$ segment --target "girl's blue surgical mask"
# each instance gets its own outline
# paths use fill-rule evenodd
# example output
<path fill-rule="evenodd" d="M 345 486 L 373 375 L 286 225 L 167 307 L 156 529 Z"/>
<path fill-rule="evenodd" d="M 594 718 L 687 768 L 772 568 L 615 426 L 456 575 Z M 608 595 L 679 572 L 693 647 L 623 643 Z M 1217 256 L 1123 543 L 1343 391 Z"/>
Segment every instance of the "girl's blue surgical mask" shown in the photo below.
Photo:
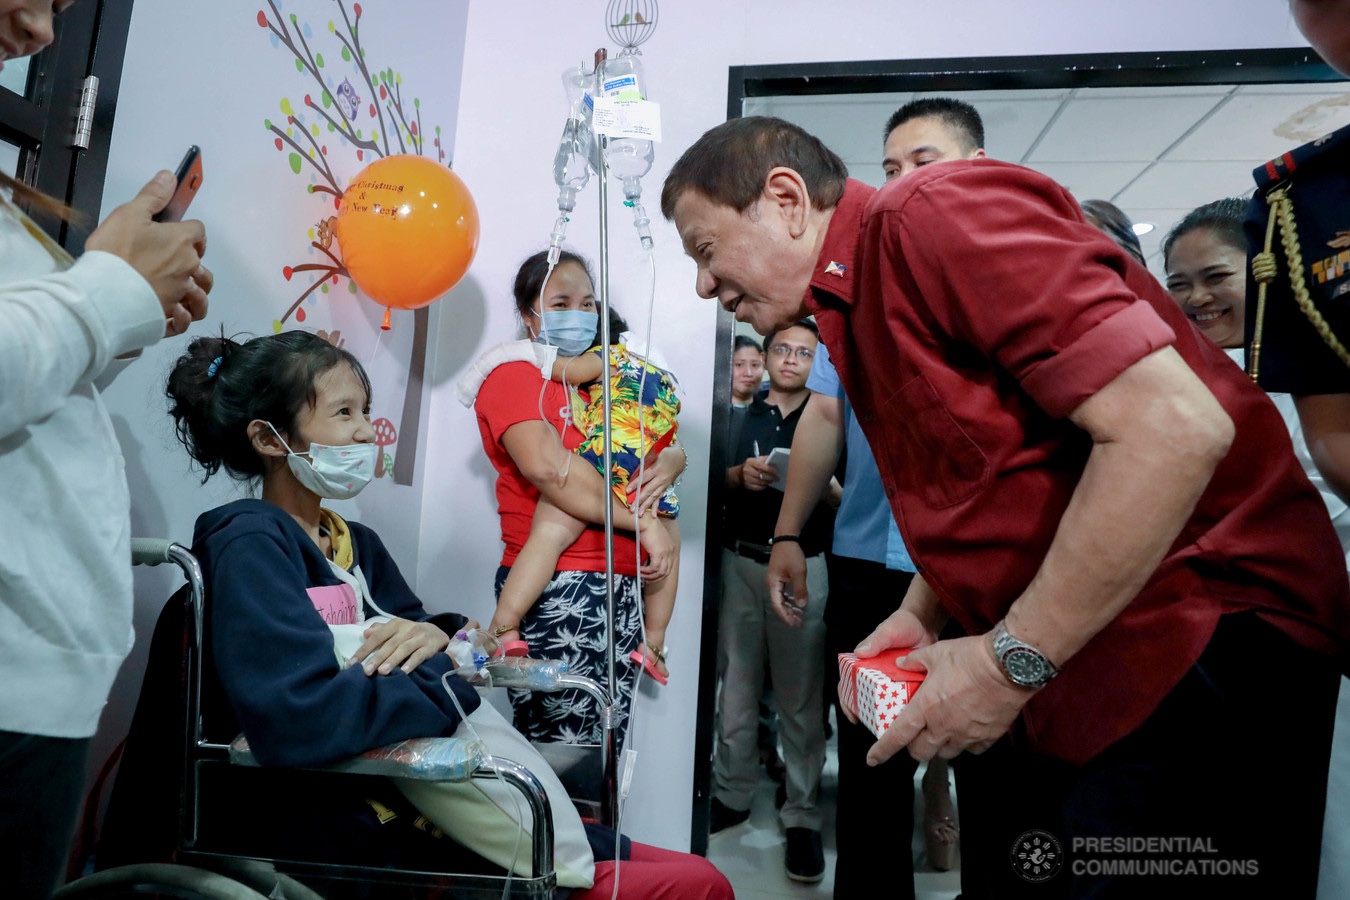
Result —
<path fill-rule="evenodd" d="M 577 356 L 589 349 L 595 343 L 598 327 L 598 313 L 592 311 L 576 310 L 548 310 L 542 314 L 542 326 L 536 341 L 557 348 L 559 355 L 570 357 Z"/>

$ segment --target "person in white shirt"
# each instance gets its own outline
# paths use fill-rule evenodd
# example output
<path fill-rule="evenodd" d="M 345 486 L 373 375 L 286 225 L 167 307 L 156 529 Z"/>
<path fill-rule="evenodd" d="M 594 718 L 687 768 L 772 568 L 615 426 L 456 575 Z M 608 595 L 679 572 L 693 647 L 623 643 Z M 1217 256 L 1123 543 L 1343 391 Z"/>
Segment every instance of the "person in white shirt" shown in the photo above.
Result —
<path fill-rule="evenodd" d="M 77 262 L 27 218 L 14 202 L 0 198 L 0 479 L 7 499 L 0 523 L 0 711 L 0 865 L 8 898 L 47 898 L 61 870 L 84 783 L 87 750 L 115 676 L 132 643 L 132 587 L 130 563 L 130 501 L 121 452 L 99 391 L 125 360 L 166 335 L 176 335 L 204 316 L 213 276 L 200 262 L 206 235 L 201 222 L 155 223 L 151 218 L 167 204 L 176 186 L 171 172 L 160 172 L 136 197 L 110 214 L 89 238 Z M 34 54 L 53 41 L 53 15 L 72 4 L 47 0 L 0 0 L 0 44 L 7 58 Z M 5 175 L 0 182 L 19 201 L 69 218 L 73 211 Z"/>

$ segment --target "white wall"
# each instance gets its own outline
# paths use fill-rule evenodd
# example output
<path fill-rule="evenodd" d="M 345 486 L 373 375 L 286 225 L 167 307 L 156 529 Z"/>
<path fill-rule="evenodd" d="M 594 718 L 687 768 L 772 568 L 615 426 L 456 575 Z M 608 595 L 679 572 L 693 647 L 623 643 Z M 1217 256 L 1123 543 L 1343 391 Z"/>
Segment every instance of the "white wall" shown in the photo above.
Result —
<path fill-rule="evenodd" d="M 209 246 L 205 261 L 217 276 L 209 313 L 189 334 L 264 334 L 309 284 L 302 272 L 286 281 L 282 268 L 322 259 L 310 246 L 314 224 L 334 211 L 329 195 L 307 193 L 313 170 L 305 166 L 297 176 L 264 127 L 264 119 L 286 125 L 279 105 L 284 97 L 312 123 L 318 120 L 300 104 L 307 92 L 319 97 L 315 80 L 298 72 L 291 51 L 273 43 L 256 18 L 268 2 L 184 3 L 180 0 L 136 0 L 131 26 L 104 196 L 104 212 L 132 196 L 157 168 L 173 168 L 189 143 L 203 149 L 204 184 L 189 214 L 206 222 Z M 248 493 L 221 474 L 204 487 L 174 437 L 163 393 L 166 371 L 187 345 L 187 338 L 164 340 L 121 376 L 105 396 L 128 461 L 134 534 L 190 541 L 197 514 Z M 467 5 L 440 0 L 363 0 L 359 34 L 371 69 L 391 67 L 402 75 L 405 106 L 419 97 L 423 130 L 440 125 L 447 149 L 453 148 Z M 379 338 L 380 307 L 348 293 L 345 279 L 326 294 L 314 292 L 303 323 L 288 322 L 285 328 L 340 330 L 346 345 L 370 370 L 375 393 L 373 415 L 401 424 L 405 371 L 412 339 L 412 313 L 395 311 L 392 331 Z M 426 469 L 425 432 L 414 486 L 397 486 L 389 476 L 378 480 L 357 500 L 335 505 L 343 515 L 373 523 L 406 573 L 416 572 L 422 475 Z M 126 730 L 144 669 L 144 655 L 157 614 L 178 578 L 173 572 L 137 571 L 136 648 L 117 681 L 93 754 L 96 766 Z M 282 0 L 282 15 L 295 15 L 311 49 L 324 56 L 324 73 L 355 84 L 366 108 L 370 95 L 326 24 L 341 14 L 333 0 Z M 356 160 L 355 149 L 321 128 L 328 164 L 343 185 L 372 159 Z M 362 129 L 370 128 L 364 110 L 358 118 Z"/>
<path fill-rule="evenodd" d="M 462 605 L 485 618 L 492 609 L 491 584 L 500 553 L 490 468 L 480 450 L 473 415 L 453 401 L 452 383 L 477 351 L 515 334 L 509 284 L 519 260 L 546 245 L 556 210 L 550 163 L 566 111 L 558 74 L 612 43 L 603 30 L 603 2 L 515 4 L 476 0 L 469 10 L 456 168 L 477 196 L 483 224 L 481 249 L 468 279 L 445 301 L 437 348 L 429 441 L 440 463 L 428 474 L 422 518 L 419 584 L 453 585 L 466 591 Z M 1209 0 L 1139 0 L 1129 3 L 1088 0 L 969 0 L 925 5 L 891 0 L 748 0 L 742 3 L 668 0 L 661 4 L 658 28 L 643 50 L 651 97 L 662 104 L 664 139 L 645 188 L 654 220 L 662 177 L 679 154 L 702 132 L 725 119 L 728 66 L 847 60 L 1303 46 L 1284 5 L 1272 0 L 1233 0 L 1220 6 Z M 670 225 L 654 221 L 658 277 L 654 335 L 684 387 L 681 431 L 692 465 L 682 487 L 684 551 L 672 643 L 671 684 L 638 706 L 636 727 L 639 762 L 624 829 L 635 837 L 678 849 L 689 846 L 703 548 L 715 309 L 692 294 L 693 272 Z M 612 300 L 634 322 L 645 322 L 646 276 L 626 212 L 611 193 Z M 598 248 L 595 182 L 583 194 L 568 230 L 571 246 L 594 259 Z"/>

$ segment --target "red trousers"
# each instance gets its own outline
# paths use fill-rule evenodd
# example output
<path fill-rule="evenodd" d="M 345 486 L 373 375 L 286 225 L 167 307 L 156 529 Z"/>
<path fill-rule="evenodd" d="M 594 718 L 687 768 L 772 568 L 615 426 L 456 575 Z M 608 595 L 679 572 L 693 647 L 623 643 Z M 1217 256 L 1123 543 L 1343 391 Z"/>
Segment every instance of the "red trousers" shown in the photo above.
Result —
<path fill-rule="evenodd" d="M 609 900 L 613 892 L 617 865 L 619 886 L 618 897 L 622 900 L 734 900 L 734 892 L 726 877 L 703 857 L 654 847 L 632 841 L 630 860 L 619 862 L 597 862 L 595 868 L 595 883 L 590 889 L 572 891 L 571 900 Z"/>

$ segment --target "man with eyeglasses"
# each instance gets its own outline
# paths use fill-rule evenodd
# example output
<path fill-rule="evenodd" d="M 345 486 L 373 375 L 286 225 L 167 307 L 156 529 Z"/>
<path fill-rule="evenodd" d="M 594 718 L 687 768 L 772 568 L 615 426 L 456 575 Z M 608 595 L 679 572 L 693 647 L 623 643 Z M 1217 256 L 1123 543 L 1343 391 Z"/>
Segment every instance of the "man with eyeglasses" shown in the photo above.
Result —
<path fill-rule="evenodd" d="M 766 364 L 770 385 L 767 397 L 754 399 L 748 408 L 731 458 L 743 460 L 725 473 L 732 497 L 727 504 L 718 654 L 723 683 L 719 703 L 711 829 L 714 834 L 747 820 L 758 779 L 757 712 L 767 657 L 777 701 L 786 777 L 786 799 L 779 816 L 787 832 L 786 867 L 789 878 L 816 883 L 823 878 L 824 864 L 820 833 L 822 814 L 816 803 L 825 751 L 822 699 L 824 643 L 823 602 L 808 606 L 793 628 L 772 613 L 767 586 L 767 567 L 782 498 L 782 472 L 767 462 L 775 448 L 790 448 L 796 427 L 810 396 L 806 384 L 818 344 L 818 331 L 811 321 L 801 321 L 771 333 L 766 342 Z M 799 533 L 777 538 L 799 542 L 807 558 L 807 581 L 812 598 L 824 599 L 828 588 L 824 554 L 829 547 L 833 515 L 840 491 L 837 481 L 825 501 L 819 504 Z"/>

